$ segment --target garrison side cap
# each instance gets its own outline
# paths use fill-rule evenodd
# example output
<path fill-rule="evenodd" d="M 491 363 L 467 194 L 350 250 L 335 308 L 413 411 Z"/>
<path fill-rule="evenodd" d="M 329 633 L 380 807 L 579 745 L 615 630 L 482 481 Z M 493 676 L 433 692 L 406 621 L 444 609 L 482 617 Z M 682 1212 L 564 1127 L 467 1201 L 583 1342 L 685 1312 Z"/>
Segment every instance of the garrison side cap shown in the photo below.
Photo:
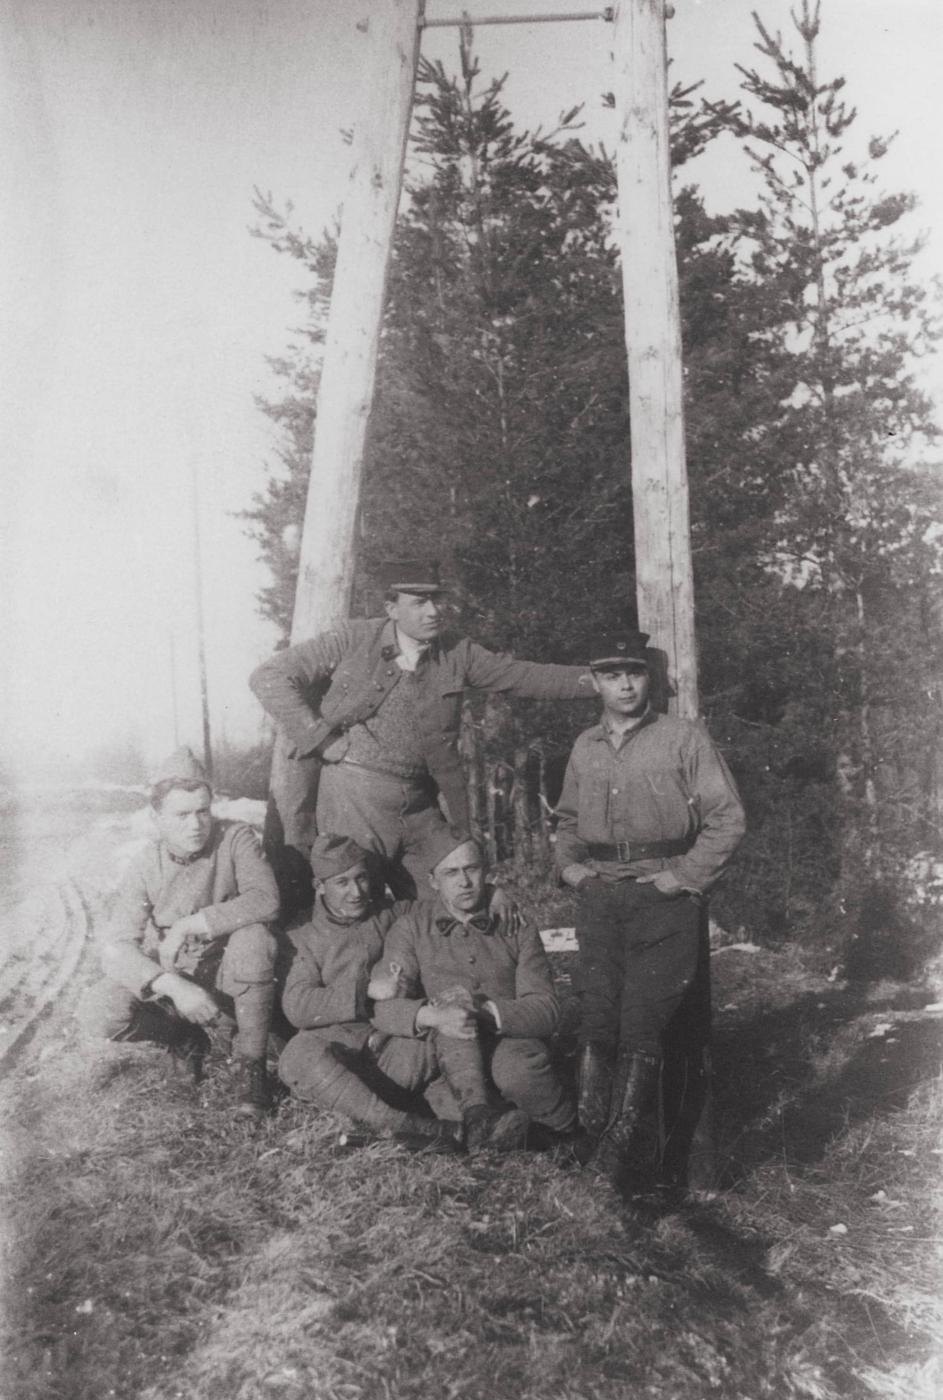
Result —
<path fill-rule="evenodd" d="M 472 841 L 482 855 L 480 843 L 468 831 L 445 825 L 433 833 L 423 846 L 422 853 L 425 864 L 431 874 L 450 855 L 462 845 Z"/>
<path fill-rule="evenodd" d="M 369 860 L 369 853 L 354 840 L 345 836 L 332 833 L 322 833 L 317 836 L 311 849 L 310 862 L 314 877 L 321 879 L 327 879 L 343 873 L 357 864 Z"/>
<path fill-rule="evenodd" d="M 592 670 L 621 664 L 650 665 L 646 650 L 650 635 L 631 628 L 627 630 L 605 634 L 592 639 L 589 655 L 589 665 Z"/>
<path fill-rule="evenodd" d="M 191 748 L 187 746 L 180 746 L 156 768 L 151 778 L 151 785 L 156 787 L 158 784 L 169 781 L 198 781 L 205 785 L 210 786 L 205 768 L 195 756 Z"/>
<path fill-rule="evenodd" d="M 406 560 L 385 563 L 380 566 L 378 572 L 378 582 L 383 591 L 394 591 L 422 595 L 438 593 L 443 591 L 438 560 Z"/>

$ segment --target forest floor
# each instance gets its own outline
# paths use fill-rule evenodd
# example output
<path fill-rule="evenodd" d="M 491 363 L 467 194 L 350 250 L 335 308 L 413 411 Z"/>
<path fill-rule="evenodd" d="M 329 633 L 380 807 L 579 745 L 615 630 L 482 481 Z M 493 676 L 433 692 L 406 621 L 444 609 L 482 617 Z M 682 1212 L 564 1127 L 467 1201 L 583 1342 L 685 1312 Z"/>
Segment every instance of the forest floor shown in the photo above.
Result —
<path fill-rule="evenodd" d="M 232 1068 L 220 1055 L 198 1088 L 153 1047 L 85 1044 L 71 1016 L 81 992 L 99 972 L 96 944 L 121 865 L 144 838 L 139 796 L 101 792 L 35 795 L 6 814 L 0 899 L 0 1054 L 3 1058 L 3 1400 L 480 1400 L 683 1400 L 776 1398 L 934 1400 L 943 1392 L 943 1262 L 939 1183 L 943 1154 L 942 1010 L 933 987 L 846 984 L 811 973 L 798 952 L 728 946 L 713 955 L 716 1188 L 656 1214 L 640 1214 L 553 1151 L 477 1158 L 414 1156 L 389 1141 L 360 1142 L 340 1121 L 287 1101 L 255 1132 L 231 1120 Z M 564 895 L 541 898 L 541 926 L 572 924 L 572 908 Z M 573 1025 L 570 954 L 551 956 Z"/>

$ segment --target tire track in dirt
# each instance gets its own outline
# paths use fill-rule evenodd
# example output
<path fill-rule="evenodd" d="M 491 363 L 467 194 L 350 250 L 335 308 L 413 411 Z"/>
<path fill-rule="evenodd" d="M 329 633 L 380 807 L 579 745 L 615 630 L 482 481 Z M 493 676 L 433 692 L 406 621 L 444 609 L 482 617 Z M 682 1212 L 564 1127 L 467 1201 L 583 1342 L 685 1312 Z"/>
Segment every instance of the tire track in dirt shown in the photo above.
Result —
<path fill-rule="evenodd" d="M 44 890 L 41 899 L 28 901 L 22 906 L 26 924 L 16 947 L 10 949 L 0 969 L 0 1017 L 4 1034 L 0 1046 L 0 1072 L 9 1070 L 28 1045 L 42 1021 L 62 995 L 76 974 L 90 936 L 91 920 L 88 904 L 74 878 L 64 878 Z"/>

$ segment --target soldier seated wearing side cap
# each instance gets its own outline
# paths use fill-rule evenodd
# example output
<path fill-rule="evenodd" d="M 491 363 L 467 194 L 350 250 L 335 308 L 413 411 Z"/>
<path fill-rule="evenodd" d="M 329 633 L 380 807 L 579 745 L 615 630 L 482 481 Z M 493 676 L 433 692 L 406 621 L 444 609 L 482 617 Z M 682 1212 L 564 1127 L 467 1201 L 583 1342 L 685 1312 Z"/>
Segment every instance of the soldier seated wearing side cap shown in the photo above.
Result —
<path fill-rule="evenodd" d="M 396 982 L 396 996 L 376 1000 L 373 1023 L 394 1037 L 393 1044 L 411 1046 L 432 1043 L 438 1068 L 450 1087 L 462 1113 L 468 1150 L 507 1150 L 523 1145 L 529 1119 L 563 1140 L 575 1125 L 575 1106 L 552 1068 L 547 1042 L 559 1022 L 559 1010 L 548 961 L 537 931 L 528 923 L 511 932 L 498 923 L 487 908 L 484 857 L 475 840 L 443 830 L 428 849 L 429 883 L 435 898 L 419 901 L 393 924 L 386 938 L 382 965 Z"/>
<path fill-rule="evenodd" d="M 279 900 L 274 875 L 260 851 L 255 833 L 244 823 L 216 820 L 211 813 L 212 792 L 204 770 L 187 747 L 174 752 L 155 775 L 151 797 L 158 836 L 133 860 L 125 876 L 107 929 L 103 960 L 106 980 L 91 989 L 78 1013 L 87 1030 L 115 1041 L 150 1041 L 168 1047 L 199 1079 L 204 1055 L 210 1043 L 204 1027 L 215 1024 L 237 1031 L 234 1044 L 239 1070 L 236 1113 L 257 1121 L 271 1104 L 265 1059 L 274 1001 L 275 939 L 268 926 L 279 916 Z"/>
<path fill-rule="evenodd" d="M 691 984 L 697 967 L 702 898 L 726 867 L 744 832 L 744 811 L 727 765 L 700 723 L 656 712 L 651 706 L 648 637 L 635 629 L 593 640 L 588 658 L 603 710 L 600 722 L 579 735 L 570 757 L 559 804 L 555 856 L 563 881 L 581 893 L 576 926 L 582 982 L 579 1076 L 579 1118 L 585 1138 L 595 1146 L 594 1167 L 616 1184 L 625 1184 L 644 1111 L 654 1097 L 662 1058 L 662 1035 Z"/>
<path fill-rule="evenodd" d="M 438 1076 L 434 1048 L 429 1041 L 392 1038 L 377 1031 L 370 1019 L 377 1001 L 397 995 L 401 989 L 398 969 L 384 970 L 380 965 L 385 935 L 398 917 L 412 907 L 410 902 L 374 898 L 376 882 L 373 855 L 348 837 L 324 833 L 314 840 L 310 858 L 316 893 L 310 923 L 289 933 L 295 955 L 282 992 L 283 1011 L 300 1032 L 289 1041 L 279 1061 L 279 1075 L 297 1098 L 350 1119 L 381 1134 L 390 1134 L 410 1146 L 457 1151 L 461 1135 L 456 1125 L 422 1115 L 419 1095 Z"/>

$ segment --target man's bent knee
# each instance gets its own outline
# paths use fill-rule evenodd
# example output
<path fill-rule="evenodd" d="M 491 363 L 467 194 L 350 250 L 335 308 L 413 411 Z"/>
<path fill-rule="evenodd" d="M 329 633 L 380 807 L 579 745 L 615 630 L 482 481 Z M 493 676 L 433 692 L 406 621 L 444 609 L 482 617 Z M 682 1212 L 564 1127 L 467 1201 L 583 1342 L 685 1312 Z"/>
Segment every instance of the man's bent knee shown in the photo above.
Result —
<path fill-rule="evenodd" d="M 244 985 L 271 981 L 274 975 L 278 941 L 264 924 L 251 924 L 236 930 L 229 936 L 221 964 L 221 989 L 232 995 Z"/>
<path fill-rule="evenodd" d="M 333 1043 L 338 1038 L 329 1030 L 308 1030 L 299 1032 L 291 1038 L 280 1055 L 278 1063 L 278 1074 L 282 1081 L 295 1093 L 302 1097 L 308 1097 L 308 1088 L 336 1074 L 338 1061 L 334 1052 Z"/>
<path fill-rule="evenodd" d="M 139 1000 L 130 990 L 106 979 L 89 988 L 82 998 L 75 1012 L 76 1019 L 86 1035 L 93 1038 L 114 1039 L 119 1038 L 128 1031 L 133 1021 L 135 1008 L 140 1004 Z"/>

